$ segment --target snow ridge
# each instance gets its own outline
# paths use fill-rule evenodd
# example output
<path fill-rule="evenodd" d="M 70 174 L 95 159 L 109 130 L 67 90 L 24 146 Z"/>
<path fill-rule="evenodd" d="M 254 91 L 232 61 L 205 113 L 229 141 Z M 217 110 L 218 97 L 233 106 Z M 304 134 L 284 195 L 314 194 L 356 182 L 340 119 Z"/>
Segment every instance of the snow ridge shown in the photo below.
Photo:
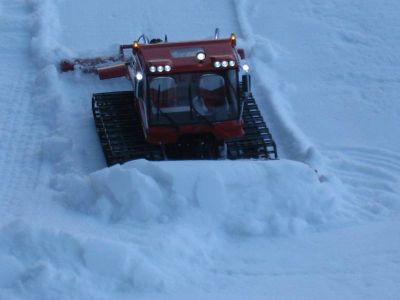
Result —
<path fill-rule="evenodd" d="M 93 173 L 88 176 L 67 176 L 62 179 L 57 187 L 61 193 L 59 201 L 69 208 L 84 214 L 91 215 L 105 222 L 134 224 L 138 222 L 147 224 L 168 223 L 179 223 L 179 219 L 192 218 L 194 222 L 187 222 L 185 226 L 196 226 L 195 215 L 208 221 L 203 225 L 206 229 L 210 219 L 213 225 L 207 230 L 214 231 L 214 226 L 232 235 L 265 236 L 277 236 L 293 234 L 305 230 L 315 230 L 341 218 L 340 201 L 327 184 L 319 181 L 315 173 L 303 164 L 285 161 L 267 163 L 263 162 L 236 162 L 234 166 L 228 162 L 192 162 L 189 167 L 182 163 L 154 163 L 141 160 L 130 162 Z M 80 192 L 76 194 L 70 194 L 72 188 Z M 285 169 L 286 177 L 281 173 L 280 169 Z M 292 185 L 297 180 L 298 185 Z M 300 181 L 296 178 L 304 178 Z"/>
<path fill-rule="evenodd" d="M 234 0 L 233 2 L 243 42 L 250 58 L 253 77 L 255 84 L 255 97 L 270 127 L 279 147 L 279 152 L 282 157 L 299 161 L 306 163 L 313 168 L 320 170 L 323 166 L 323 160 L 322 156 L 316 148 L 291 118 L 289 105 L 280 92 L 284 85 L 274 72 L 270 66 L 283 50 L 280 46 L 254 33 L 249 21 L 248 16 L 249 6 L 251 2 L 246 0 Z"/>
<path fill-rule="evenodd" d="M 33 12 L 33 16 L 34 20 L 33 25 L 33 36 L 31 42 L 31 48 L 37 64 L 42 67 L 53 64 L 62 57 L 65 57 L 68 53 L 58 42 L 58 35 L 60 31 L 60 24 L 57 9 L 57 5 L 58 1 L 40 0 L 28 0 L 29 3 Z"/>

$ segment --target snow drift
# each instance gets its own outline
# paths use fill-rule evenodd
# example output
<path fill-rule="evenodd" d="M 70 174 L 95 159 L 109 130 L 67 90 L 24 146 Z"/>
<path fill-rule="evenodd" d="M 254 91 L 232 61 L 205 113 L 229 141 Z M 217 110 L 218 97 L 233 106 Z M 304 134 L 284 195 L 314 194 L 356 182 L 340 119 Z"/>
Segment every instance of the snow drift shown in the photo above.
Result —
<path fill-rule="evenodd" d="M 125 244 L 96 238 L 82 238 L 63 232 L 46 229 L 32 229 L 22 221 L 15 221 L 0 229 L 0 288 L 4 299 L 22 299 L 12 297 L 16 291 L 24 299 L 74 299 L 81 297 L 104 299 L 102 295 L 112 292 L 122 294 L 133 289 L 139 292 L 148 291 L 156 292 L 163 290 L 163 282 L 156 267 L 142 254 L 138 248 L 127 247 Z M 84 276 L 85 280 L 78 280 L 78 276 Z"/>
<path fill-rule="evenodd" d="M 4 296 L 10 299 L 17 295 L 29 299 L 64 299 L 83 298 L 103 299 L 111 294 L 114 299 L 126 299 L 134 295 L 164 295 L 164 293 L 195 282 L 210 272 L 216 272 L 216 267 L 233 245 L 229 241 L 252 237 L 273 237 L 296 234 L 306 230 L 316 230 L 342 218 L 342 201 L 331 189 L 333 184 L 305 164 L 287 160 L 273 161 L 234 161 L 151 162 L 136 160 L 92 173 L 86 176 L 69 173 L 55 177 L 51 184 L 56 191 L 54 200 L 64 207 L 64 212 L 79 219 L 83 216 L 93 222 L 95 231 L 91 233 L 85 227 L 72 233 L 59 229 L 31 227 L 24 221 L 11 222 L 0 229 L 0 287 Z"/>
<path fill-rule="evenodd" d="M 58 200 L 67 208 L 111 222 L 167 223 L 183 219 L 201 222 L 205 227 L 214 226 L 232 234 L 257 235 L 270 236 L 293 233 L 306 228 L 314 229 L 340 215 L 341 200 L 331 191 L 332 185 L 320 180 L 317 173 L 304 164 L 286 160 L 270 162 L 254 161 L 181 162 L 168 162 L 154 163 L 143 160 L 137 160 L 96 172 L 87 176 L 69 175 L 61 176 L 53 182 L 54 186 L 60 193 Z"/>

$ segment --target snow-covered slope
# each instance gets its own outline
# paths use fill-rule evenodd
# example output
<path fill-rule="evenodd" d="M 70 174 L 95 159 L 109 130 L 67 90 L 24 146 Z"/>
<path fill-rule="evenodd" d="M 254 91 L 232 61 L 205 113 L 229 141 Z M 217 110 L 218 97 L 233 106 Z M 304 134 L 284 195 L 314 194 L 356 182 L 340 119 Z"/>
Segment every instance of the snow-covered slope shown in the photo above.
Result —
<path fill-rule="evenodd" d="M 396 71 L 400 63 L 398 35 L 400 4 L 394 0 L 384 0 L 378 5 L 357 0 L 285 2 L 265 1 L 136 1 L 15 0 L 0 2 L 0 106 L 2 113 L 0 120 L 0 299 L 244 299 L 336 299 L 340 298 L 395 299 L 400 296 L 400 221 L 400 139 L 396 130 L 400 124 L 400 75 Z M 152 162 L 140 160 L 106 169 L 91 115 L 91 93 L 129 89 L 128 83 L 118 79 L 101 82 L 93 75 L 76 73 L 60 74 L 56 68 L 60 58 L 115 53 L 119 43 L 128 43 L 144 32 L 153 38 L 168 33 L 170 41 L 211 37 L 215 27 L 220 27 L 224 36 L 236 31 L 241 45 L 246 49 L 252 69 L 255 97 L 278 143 L 280 161 Z"/>

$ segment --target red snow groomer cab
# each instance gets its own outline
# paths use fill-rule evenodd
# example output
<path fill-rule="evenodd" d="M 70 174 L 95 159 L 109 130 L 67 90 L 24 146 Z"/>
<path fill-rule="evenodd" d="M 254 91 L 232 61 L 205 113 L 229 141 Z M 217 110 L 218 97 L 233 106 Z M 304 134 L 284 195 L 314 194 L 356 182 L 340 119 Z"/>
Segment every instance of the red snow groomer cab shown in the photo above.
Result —
<path fill-rule="evenodd" d="M 244 50 L 236 48 L 236 37 L 233 33 L 228 39 L 219 39 L 217 30 L 215 39 L 185 42 L 169 42 L 156 39 L 150 41 L 143 35 L 131 45 L 121 45 L 119 56 L 89 59 L 79 59 L 61 62 L 62 72 L 80 68 L 83 72 L 96 72 L 101 79 L 120 77 L 127 77 L 133 86 L 131 91 L 100 93 L 94 94 L 92 100 L 93 113 L 96 127 L 108 166 L 130 160 L 144 158 L 149 160 L 208 159 L 239 159 L 246 158 L 277 159 L 276 146 L 269 131 L 251 94 L 249 68 L 244 61 Z"/>

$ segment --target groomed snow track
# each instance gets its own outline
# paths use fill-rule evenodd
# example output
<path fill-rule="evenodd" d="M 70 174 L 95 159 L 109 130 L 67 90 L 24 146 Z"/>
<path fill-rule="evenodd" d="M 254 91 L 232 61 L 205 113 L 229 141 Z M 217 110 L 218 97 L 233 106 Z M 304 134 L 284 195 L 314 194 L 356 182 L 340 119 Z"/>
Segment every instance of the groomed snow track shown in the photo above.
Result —
<path fill-rule="evenodd" d="M 110 1 L 0 0 L 0 92 L 2 115 L 0 122 L 0 164 L 2 177 L 0 191 L 0 299 L 13 300 L 71 299 L 116 300 L 147 299 L 398 299 L 400 294 L 400 140 L 394 128 L 400 128 L 400 74 L 400 32 L 392 29 L 400 27 L 400 1 L 384 0 L 378 5 L 372 1 L 347 0 L 331 1 L 255 1 L 243 0 L 141 1 L 121 0 L 117 5 Z M 210 38 L 216 25 L 224 34 L 237 33 L 239 45 L 245 48 L 253 76 L 254 97 L 278 144 L 280 160 L 159 161 L 155 162 L 139 159 L 107 168 L 93 122 L 90 99 L 93 93 L 130 90 L 130 82 L 118 79 L 99 82 L 97 76 L 78 72 L 58 74 L 56 66 L 63 57 L 113 55 L 117 46 L 146 32 L 151 38 L 167 33 L 171 41 Z"/>
<path fill-rule="evenodd" d="M 96 128 L 106 161 L 109 166 L 135 159 L 159 160 L 170 159 L 174 160 L 185 159 L 217 159 L 222 157 L 207 145 L 202 146 L 200 142 L 195 152 L 190 145 L 179 144 L 177 145 L 167 145 L 164 149 L 160 146 L 147 143 L 142 128 L 140 116 L 135 108 L 134 97 L 134 93 L 130 91 L 124 91 L 122 92 L 98 93 L 93 95 L 92 102 L 92 107 Z M 245 135 L 242 137 L 229 140 L 226 143 L 226 157 L 231 160 L 240 159 L 277 159 L 277 152 L 276 145 L 268 128 L 263 119 L 256 103 L 251 94 L 244 102 L 243 116 Z"/>

